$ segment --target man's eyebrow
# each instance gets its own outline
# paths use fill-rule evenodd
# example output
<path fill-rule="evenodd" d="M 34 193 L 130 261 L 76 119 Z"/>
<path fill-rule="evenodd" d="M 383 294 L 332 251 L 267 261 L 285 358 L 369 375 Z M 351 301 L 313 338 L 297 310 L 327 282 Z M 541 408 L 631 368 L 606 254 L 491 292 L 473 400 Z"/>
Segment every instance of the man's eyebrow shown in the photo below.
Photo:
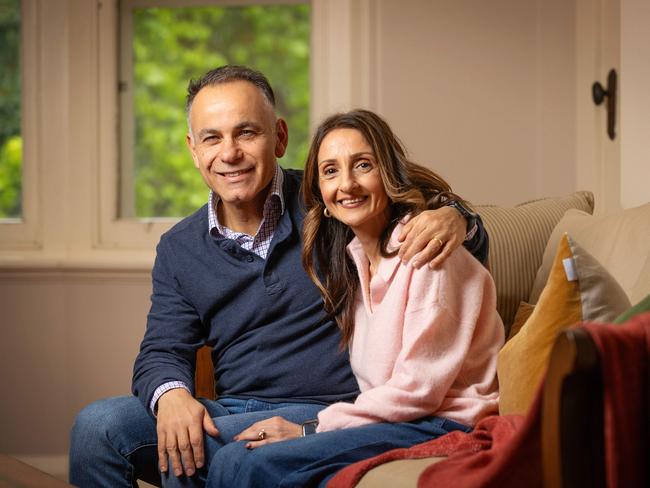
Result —
<path fill-rule="evenodd" d="M 203 139 L 206 135 L 212 135 L 219 134 L 219 131 L 215 129 L 205 128 L 206 129 L 201 129 L 198 134 L 199 139 Z"/>
<path fill-rule="evenodd" d="M 259 131 L 261 130 L 261 125 L 255 122 L 251 121 L 242 121 L 235 126 L 234 130 L 240 131 L 244 129 L 249 128 Z M 203 139 L 205 136 L 212 135 L 219 135 L 222 133 L 217 129 L 211 128 L 204 128 L 199 131 L 198 136 L 199 139 Z"/>
<path fill-rule="evenodd" d="M 261 125 L 255 122 L 251 121 L 243 121 L 238 124 L 235 127 L 236 130 L 241 130 L 246 128 L 250 128 L 254 129 L 259 130 L 261 129 Z"/>

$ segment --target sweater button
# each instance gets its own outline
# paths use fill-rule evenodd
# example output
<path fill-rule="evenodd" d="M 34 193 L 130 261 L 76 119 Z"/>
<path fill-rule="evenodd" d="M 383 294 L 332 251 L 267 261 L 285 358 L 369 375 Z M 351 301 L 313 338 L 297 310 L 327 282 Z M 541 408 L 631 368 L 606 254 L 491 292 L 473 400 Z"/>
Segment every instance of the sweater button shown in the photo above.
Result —
<path fill-rule="evenodd" d="M 252 263 L 254 261 L 254 257 L 249 255 L 246 257 L 246 261 L 250 263 Z"/>

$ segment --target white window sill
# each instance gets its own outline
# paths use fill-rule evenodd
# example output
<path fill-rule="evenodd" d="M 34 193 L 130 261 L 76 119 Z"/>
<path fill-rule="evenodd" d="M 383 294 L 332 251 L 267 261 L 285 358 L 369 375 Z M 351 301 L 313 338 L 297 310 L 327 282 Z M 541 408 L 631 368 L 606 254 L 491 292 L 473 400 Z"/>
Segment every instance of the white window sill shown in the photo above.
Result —
<path fill-rule="evenodd" d="M 155 255 L 154 251 L 100 251 L 84 253 L 64 254 L 25 251 L 21 252 L 4 251 L 0 253 L 0 274 L 5 275 L 10 274 L 37 273 L 41 272 L 63 274 L 70 273 L 131 274 L 140 275 L 144 274 L 149 275 L 153 266 Z"/>

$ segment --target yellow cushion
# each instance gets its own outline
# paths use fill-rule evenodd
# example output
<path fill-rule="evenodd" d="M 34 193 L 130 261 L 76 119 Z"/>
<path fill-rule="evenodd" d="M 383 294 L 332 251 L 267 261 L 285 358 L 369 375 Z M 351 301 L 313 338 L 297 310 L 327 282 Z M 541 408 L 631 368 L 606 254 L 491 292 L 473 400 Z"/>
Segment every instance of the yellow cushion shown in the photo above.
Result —
<path fill-rule="evenodd" d="M 510 340 L 517 334 L 528 319 L 532 313 L 534 309 L 534 305 L 530 304 L 526 302 L 521 302 L 519 307 L 516 313 L 506 341 Z"/>
<path fill-rule="evenodd" d="M 598 262 L 565 234 L 561 238 L 546 284 L 534 309 L 518 333 L 506 343 L 499 353 L 497 367 L 500 389 L 500 414 L 525 414 L 546 371 L 550 351 L 557 335 L 561 330 L 582 320 L 603 321 L 612 320 L 630 306 L 626 294 L 620 286 Z"/>

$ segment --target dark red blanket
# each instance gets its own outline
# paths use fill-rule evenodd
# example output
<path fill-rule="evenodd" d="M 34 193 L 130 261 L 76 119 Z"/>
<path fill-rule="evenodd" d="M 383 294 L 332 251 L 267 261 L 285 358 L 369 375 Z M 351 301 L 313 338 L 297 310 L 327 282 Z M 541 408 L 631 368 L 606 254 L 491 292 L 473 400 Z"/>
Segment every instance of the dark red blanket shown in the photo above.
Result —
<path fill-rule="evenodd" d="M 604 434 L 607 486 L 612 488 L 643 487 L 650 486 L 650 381 L 650 312 L 634 317 L 622 325 L 604 326 L 597 324 L 584 324 L 583 326 L 591 335 L 601 353 L 604 395 Z"/>
<path fill-rule="evenodd" d="M 420 476 L 417 487 L 451 486 L 455 488 L 474 487 L 542 487 L 542 478 L 540 433 L 542 385 L 527 416 L 493 416 L 481 420 L 470 434 L 455 432 L 408 449 L 397 449 L 352 465 L 340 471 L 328 484 L 328 488 L 354 487 L 366 472 L 376 466 L 393 460 L 421 458 L 435 456 L 447 456 L 446 460 L 431 465 Z M 650 312 L 636 317 L 621 325 L 585 324 L 579 325 L 590 333 L 601 352 L 604 393 L 604 431 L 607 485 L 614 488 L 649 486 L 647 466 L 650 449 L 650 434 L 648 418 L 650 405 Z"/>

